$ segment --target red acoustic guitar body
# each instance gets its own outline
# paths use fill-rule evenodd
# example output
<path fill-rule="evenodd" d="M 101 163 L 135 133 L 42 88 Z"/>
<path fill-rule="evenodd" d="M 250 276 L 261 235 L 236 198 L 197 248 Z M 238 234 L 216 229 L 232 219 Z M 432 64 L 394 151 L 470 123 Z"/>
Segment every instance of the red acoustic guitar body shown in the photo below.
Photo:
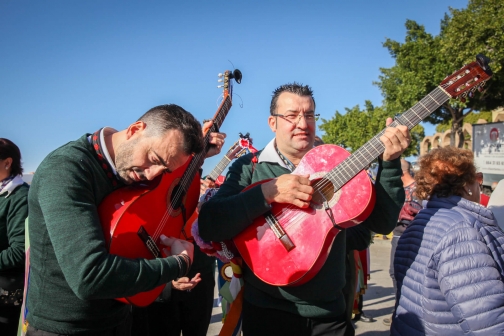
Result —
<path fill-rule="evenodd" d="M 167 236 L 179 237 L 184 225 L 184 219 L 187 221 L 196 208 L 199 194 L 200 184 L 199 174 L 193 179 L 182 201 L 183 206 L 173 210 L 171 203 L 177 193 L 179 183 L 191 159 L 184 166 L 169 174 L 164 174 L 155 188 L 128 187 L 119 189 L 106 197 L 99 207 L 100 218 L 110 253 L 124 257 L 134 259 L 138 258 L 155 259 L 155 254 L 148 247 L 149 243 L 147 243 L 139 237 L 138 231 L 142 227 L 155 244 L 159 252 L 164 246 L 160 244 L 159 237 L 163 234 Z M 120 299 L 120 301 L 138 306 L 146 306 L 153 302 L 162 292 L 164 284 L 153 290 L 140 293 L 134 296 Z M 182 209 L 185 209 L 185 215 L 182 215 Z"/>
<path fill-rule="evenodd" d="M 303 209 L 290 205 L 276 203 L 272 204 L 271 213 L 283 229 L 294 246 L 289 252 L 285 245 L 267 222 L 264 216 L 259 217 L 244 231 L 234 238 L 234 242 L 242 258 L 258 278 L 267 283 L 278 286 L 293 285 L 300 285 L 310 280 L 320 269 L 327 258 L 334 240 L 340 229 L 334 226 L 333 222 L 325 209 L 323 197 L 315 192 L 311 207 Z M 327 199 L 335 223 L 341 228 L 347 228 L 360 223 L 370 214 L 374 205 L 375 197 L 373 184 L 365 171 L 359 173 L 335 194 L 332 182 L 323 177 L 332 169 L 350 155 L 346 150 L 334 145 L 323 145 L 314 148 L 307 153 L 293 173 L 298 175 L 309 174 L 313 186 L 321 191 Z"/>

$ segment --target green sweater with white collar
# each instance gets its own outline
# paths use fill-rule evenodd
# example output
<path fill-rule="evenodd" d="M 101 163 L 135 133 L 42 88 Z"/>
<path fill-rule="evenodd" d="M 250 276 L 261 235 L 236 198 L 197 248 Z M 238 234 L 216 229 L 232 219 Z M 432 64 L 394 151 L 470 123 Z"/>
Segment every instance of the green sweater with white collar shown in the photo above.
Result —
<path fill-rule="evenodd" d="M 334 318 L 345 313 L 345 299 L 342 291 L 345 284 L 345 258 L 347 250 L 358 249 L 369 244 L 369 231 L 386 234 L 394 229 L 404 198 L 401 176 L 400 159 L 388 162 L 381 162 L 375 186 L 376 196 L 376 203 L 371 214 L 362 224 L 342 231 L 336 237 L 324 266 L 309 282 L 299 286 L 274 286 L 266 284 L 254 275 L 245 264 L 243 269 L 244 287 L 244 299 L 250 303 L 259 307 L 276 309 L 310 318 Z M 253 153 L 236 160 L 228 171 L 225 182 L 214 196 L 202 206 L 198 220 L 200 236 L 205 240 L 218 242 L 231 239 L 251 224 L 255 219 L 271 209 L 264 198 L 260 184 L 242 193 L 244 188 L 256 182 L 277 177 L 291 172 L 277 162 L 260 161 L 254 165 L 252 161 Z M 268 159 L 272 157 L 271 148 L 267 155 Z M 262 152 L 258 152 L 255 156 L 260 157 Z"/>
<path fill-rule="evenodd" d="M 28 313 L 27 320 L 34 328 L 58 334 L 89 334 L 113 328 L 123 322 L 130 312 L 131 307 L 112 298 L 130 296 L 140 292 L 149 290 L 175 279 L 178 275 L 179 267 L 176 260 L 172 257 L 149 260 L 143 259 L 129 259 L 109 254 L 106 247 L 97 208 L 104 197 L 114 190 L 112 183 L 102 168 L 88 139 L 86 134 L 79 139 L 68 143 L 49 154 L 38 167 L 31 185 L 29 195 L 29 224 L 31 273 L 27 301 Z"/>

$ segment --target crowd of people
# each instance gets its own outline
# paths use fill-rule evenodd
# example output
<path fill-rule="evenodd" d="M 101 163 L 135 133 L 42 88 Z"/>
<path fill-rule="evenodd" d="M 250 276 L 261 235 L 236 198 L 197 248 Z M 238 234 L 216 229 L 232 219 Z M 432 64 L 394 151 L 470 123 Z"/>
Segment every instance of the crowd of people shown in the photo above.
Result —
<path fill-rule="evenodd" d="M 177 237 L 159 237 L 167 256 L 135 259 L 110 254 L 97 209 L 104 198 L 119 188 L 154 180 L 162 174 L 169 174 L 182 167 L 191 156 L 206 151 L 203 140 L 212 125 L 212 120 L 202 125 L 188 112 L 174 104 L 153 107 L 126 129 L 119 131 L 107 126 L 55 149 L 40 164 L 29 187 L 22 181 L 21 152 L 10 140 L 0 138 L 0 335 L 17 335 L 19 316 L 23 318 L 22 334 L 30 336 L 73 335 L 206 335 L 213 305 L 216 258 L 203 253 L 196 243 Z M 362 268 L 373 233 L 387 234 L 393 231 L 390 274 L 396 293 L 396 305 L 389 322 L 392 335 L 425 335 L 483 333 L 500 335 L 504 330 L 504 235 L 491 211 L 480 204 L 480 189 L 471 151 L 451 147 L 432 150 L 420 159 L 420 170 L 412 177 L 410 164 L 400 157 L 412 141 L 407 126 L 391 127 L 392 119 L 383 120 L 386 127 L 380 139 L 384 146 L 373 183 L 375 203 L 366 219 L 358 225 L 343 227 L 333 222 L 337 233 L 318 272 L 310 279 L 300 284 L 281 286 L 265 282 L 232 250 L 228 251 L 235 275 L 243 286 L 237 289 L 231 304 L 238 317 L 236 328 L 223 330 L 220 334 L 240 332 L 246 335 L 355 335 L 351 313 L 356 302 L 355 321 L 372 322 L 362 311 L 362 289 L 357 269 Z M 309 174 L 292 174 L 309 151 L 323 142 L 316 135 L 316 104 L 310 86 L 292 83 L 274 89 L 267 121 L 273 138 L 261 151 L 241 156 L 230 167 L 223 185 L 199 206 L 198 224 L 199 238 L 216 248 L 228 249 L 226 244 L 247 228 L 259 217 L 271 213 L 272 204 L 283 204 L 308 210 L 317 196 Z M 147 307 L 137 307 L 115 300 L 154 289 L 167 283 L 157 300 Z M 208 157 L 220 153 L 226 134 L 210 131 Z M 25 277 L 25 236 L 29 233 L 29 277 Z M 201 192 L 212 186 L 210 180 L 202 181 Z M 356 197 L 358 190 L 352 190 L 347 197 Z M 331 208 L 324 209 L 330 217 Z"/>

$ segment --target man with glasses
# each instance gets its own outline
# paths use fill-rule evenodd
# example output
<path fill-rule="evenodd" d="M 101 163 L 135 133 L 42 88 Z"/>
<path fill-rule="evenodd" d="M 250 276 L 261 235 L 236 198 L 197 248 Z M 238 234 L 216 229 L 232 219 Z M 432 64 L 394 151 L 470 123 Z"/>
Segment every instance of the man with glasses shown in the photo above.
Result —
<path fill-rule="evenodd" d="M 295 286 L 273 286 L 263 282 L 243 264 L 244 294 L 242 314 L 244 335 L 354 335 L 354 330 L 345 311 L 345 260 L 347 245 L 353 249 L 369 244 L 370 237 L 369 230 L 385 234 L 393 229 L 404 200 L 399 157 L 410 143 L 409 131 L 404 125 L 396 128 L 388 127 L 380 140 L 385 144 L 385 151 L 380 161 L 376 185 L 376 205 L 367 220 L 360 225 L 342 231 L 336 237 L 326 262 L 315 277 L 303 285 Z M 225 181 L 216 195 L 202 206 L 199 218 L 199 229 L 201 237 L 205 240 L 217 242 L 231 239 L 252 223 L 254 219 L 270 211 L 270 203 L 287 203 L 303 208 L 308 207 L 314 190 L 310 183 L 308 175 L 295 175 L 291 174 L 303 157 L 314 145 L 317 115 L 311 87 L 296 83 L 279 86 L 273 93 L 268 123 L 275 136 L 262 151 L 239 158 L 230 168 Z M 241 192 L 247 186 L 266 179 L 271 180 Z M 393 120 L 387 119 L 387 126 Z"/>

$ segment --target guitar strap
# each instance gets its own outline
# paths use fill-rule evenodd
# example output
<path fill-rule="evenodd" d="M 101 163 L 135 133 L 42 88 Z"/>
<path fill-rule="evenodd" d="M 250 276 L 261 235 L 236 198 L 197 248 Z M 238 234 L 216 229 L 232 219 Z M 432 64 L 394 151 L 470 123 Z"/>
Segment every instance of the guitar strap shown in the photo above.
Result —
<path fill-rule="evenodd" d="M 277 153 L 281 159 L 285 164 L 287 167 L 291 172 L 295 170 L 295 168 L 294 164 L 283 155 L 278 149 L 275 142 L 275 149 Z"/>

